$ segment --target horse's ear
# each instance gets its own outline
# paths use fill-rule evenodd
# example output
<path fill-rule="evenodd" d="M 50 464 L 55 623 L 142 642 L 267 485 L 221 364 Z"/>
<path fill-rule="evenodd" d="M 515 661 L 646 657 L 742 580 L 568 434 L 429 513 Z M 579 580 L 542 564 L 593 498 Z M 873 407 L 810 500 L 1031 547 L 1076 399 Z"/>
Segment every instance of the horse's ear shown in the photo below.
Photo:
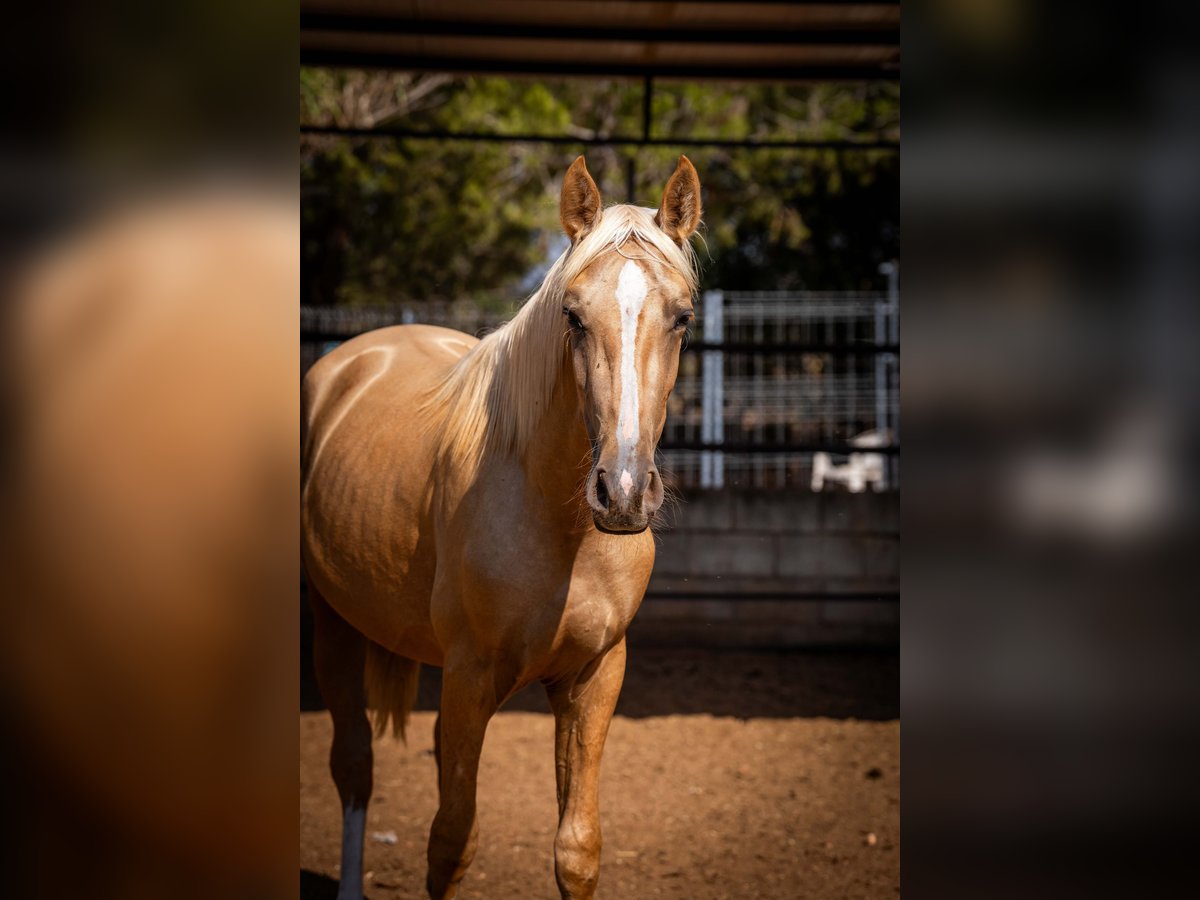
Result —
<path fill-rule="evenodd" d="M 679 244 L 687 241 L 699 226 L 702 214 L 700 182 L 694 166 L 686 156 L 681 156 L 676 169 L 666 186 L 661 204 L 655 219 L 657 225 Z"/>
<path fill-rule="evenodd" d="M 599 220 L 601 213 L 601 198 L 598 188 L 589 173 L 583 156 L 579 156 L 571 165 L 564 178 L 560 202 L 560 220 L 564 231 L 572 242 L 577 242 L 593 229 Z"/>

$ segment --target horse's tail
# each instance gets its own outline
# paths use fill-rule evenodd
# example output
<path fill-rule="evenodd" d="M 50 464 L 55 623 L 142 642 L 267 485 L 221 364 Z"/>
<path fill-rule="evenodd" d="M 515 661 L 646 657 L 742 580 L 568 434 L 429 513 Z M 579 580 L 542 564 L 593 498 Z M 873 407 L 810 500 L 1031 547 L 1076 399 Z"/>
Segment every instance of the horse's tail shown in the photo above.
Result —
<path fill-rule="evenodd" d="M 374 642 L 368 640 L 365 667 L 365 682 L 368 708 L 373 712 L 376 737 L 386 735 L 390 721 L 393 736 L 405 740 L 405 731 L 409 715 L 416 698 L 419 678 L 420 662 L 392 653 Z"/>

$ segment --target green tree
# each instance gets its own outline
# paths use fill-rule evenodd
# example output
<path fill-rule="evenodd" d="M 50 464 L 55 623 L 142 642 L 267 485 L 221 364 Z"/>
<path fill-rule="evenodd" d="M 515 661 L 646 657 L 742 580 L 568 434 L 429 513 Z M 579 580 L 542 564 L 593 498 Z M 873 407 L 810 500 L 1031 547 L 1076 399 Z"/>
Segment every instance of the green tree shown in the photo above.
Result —
<path fill-rule="evenodd" d="M 311 303 L 360 303 L 443 298 L 509 305 L 521 295 L 527 276 L 561 245 L 557 221 L 557 191 L 562 172 L 580 149 L 560 145 L 305 136 L 301 148 L 304 296 Z M 689 152 L 705 185 L 707 258 L 705 285 L 729 288 L 863 288 L 879 284 L 878 262 L 898 254 L 898 161 L 895 153 L 700 148 Z M 582 137 L 640 132 L 642 91 L 638 82 L 579 80 L 556 81 L 301 69 L 301 108 L 305 123 L 368 127 L 393 124 L 407 128 L 464 132 L 566 134 Z M 671 84 L 655 89 L 653 116 L 656 137 L 859 139 L 898 135 L 899 97 L 895 85 L 759 85 Z M 608 202 L 626 201 L 631 170 L 636 203 L 654 205 L 679 152 L 672 148 L 591 147 L 587 161 Z"/>

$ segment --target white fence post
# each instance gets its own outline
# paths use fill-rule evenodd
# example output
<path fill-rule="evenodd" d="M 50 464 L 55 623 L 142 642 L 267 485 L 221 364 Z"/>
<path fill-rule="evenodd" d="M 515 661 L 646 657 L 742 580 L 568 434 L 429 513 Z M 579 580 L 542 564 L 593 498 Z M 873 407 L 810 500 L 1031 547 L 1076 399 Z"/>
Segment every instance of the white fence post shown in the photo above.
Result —
<path fill-rule="evenodd" d="M 885 391 L 890 443 L 896 443 L 900 440 L 897 396 L 898 392 L 898 358 L 894 353 L 876 354 L 877 366 L 881 360 L 885 363 L 884 370 L 887 374 Z M 886 308 L 886 323 L 887 327 L 886 342 L 895 345 L 899 345 L 899 263 L 897 259 L 880 264 L 879 271 L 887 276 L 888 286 L 888 296 Z M 894 456 L 888 456 L 885 468 L 888 486 L 896 486 L 898 482 L 898 462 Z M 884 343 L 883 339 L 877 339 L 877 343 Z"/>
<path fill-rule="evenodd" d="M 874 356 L 875 430 L 882 440 L 888 434 L 890 397 L 889 384 L 889 361 L 883 352 L 877 350 Z M 874 335 L 876 347 L 880 347 L 887 343 L 889 335 L 888 323 L 889 303 L 884 300 L 877 300 L 874 305 Z M 883 486 L 886 490 L 890 478 L 890 460 L 884 466 Z M 890 263 L 885 263 L 880 266 L 880 272 L 888 272 Z"/>
<path fill-rule="evenodd" d="M 723 442 L 724 433 L 723 422 L 724 391 L 723 374 L 723 353 L 718 350 L 705 350 L 703 361 L 702 404 L 702 419 L 701 438 L 704 443 L 718 444 Z M 723 293 L 719 289 L 704 293 L 704 341 L 709 344 L 719 344 L 723 342 Z M 723 488 L 723 452 L 706 450 L 701 453 L 701 488 Z"/>

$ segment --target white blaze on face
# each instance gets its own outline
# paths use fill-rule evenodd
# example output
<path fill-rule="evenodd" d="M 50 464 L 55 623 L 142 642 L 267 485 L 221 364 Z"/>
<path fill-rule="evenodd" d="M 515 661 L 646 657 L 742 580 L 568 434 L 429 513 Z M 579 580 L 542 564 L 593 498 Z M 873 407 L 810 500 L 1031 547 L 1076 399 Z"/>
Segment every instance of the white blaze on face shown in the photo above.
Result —
<path fill-rule="evenodd" d="M 629 260 L 623 266 L 619 275 L 616 293 L 621 315 L 621 361 L 620 365 L 621 389 L 617 428 L 619 443 L 619 455 L 622 461 L 627 460 L 636 447 L 639 435 L 639 384 L 636 366 L 636 339 L 639 320 L 648 290 L 647 282 L 643 272 L 636 262 Z M 629 494 L 634 482 L 627 468 L 622 471 L 620 484 L 625 494 Z"/>

